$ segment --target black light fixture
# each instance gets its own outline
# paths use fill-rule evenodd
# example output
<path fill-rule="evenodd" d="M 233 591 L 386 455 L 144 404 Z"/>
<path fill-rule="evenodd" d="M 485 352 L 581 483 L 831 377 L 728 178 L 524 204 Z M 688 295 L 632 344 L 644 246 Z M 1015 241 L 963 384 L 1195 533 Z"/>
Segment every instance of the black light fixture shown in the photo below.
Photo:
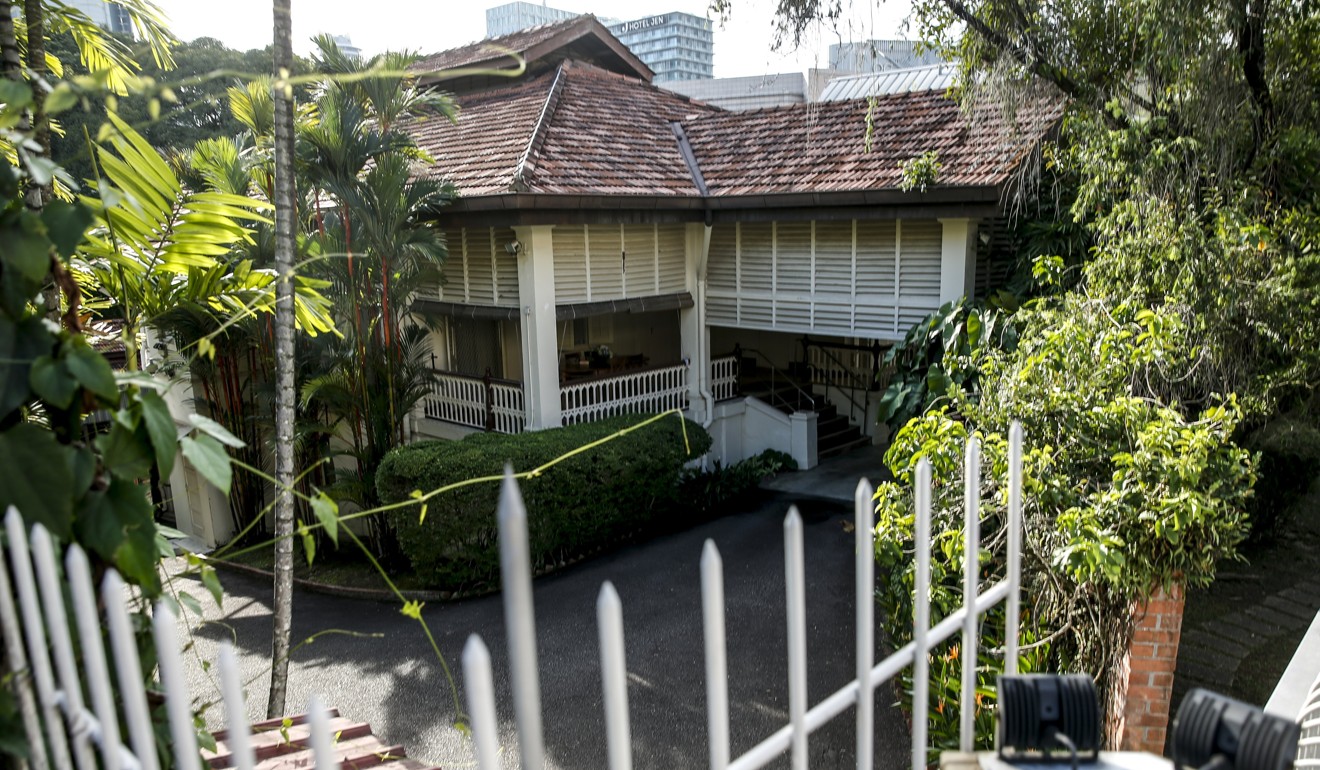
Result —
<path fill-rule="evenodd" d="M 1098 758 L 1101 742 L 1101 723 L 1098 698 L 1093 680 L 1083 675 L 1033 675 L 998 676 L 999 712 L 999 758 L 1005 761 L 1024 761 L 1037 762 L 1070 761 L 1073 768 L 1077 768 L 1079 753 L 1084 754 L 1086 761 L 1093 762 Z"/>
<path fill-rule="evenodd" d="M 1258 707 L 1202 689 L 1193 689 L 1184 697 L 1174 721 L 1171 756 L 1176 770 L 1187 767 L 1203 770 L 1287 770 L 1296 760 L 1301 726 L 1284 718 L 1268 714 Z"/>

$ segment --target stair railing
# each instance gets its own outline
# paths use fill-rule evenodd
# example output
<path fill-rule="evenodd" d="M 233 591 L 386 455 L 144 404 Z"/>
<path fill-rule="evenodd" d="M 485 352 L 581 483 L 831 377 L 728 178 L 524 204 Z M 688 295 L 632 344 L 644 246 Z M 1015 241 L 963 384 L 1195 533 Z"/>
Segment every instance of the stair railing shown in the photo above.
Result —
<path fill-rule="evenodd" d="M 846 344 L 814 340 L 804 335 L 801 340 L 804 361 L 811 374 L 810 382 L 826 387 L 826 395 L 831 387 L 844 393 L 850 404 L 850 418 L 858 424 L 865 423 L 872 391 L 883 392 L 888 383 L 881 381 L 884 347 L 878 342 L 867 345 Z M 851 353 L 853 358 L 864 360 L 850 364 L 837 355 L 835 351 Z M 813 348 L 821 362 L 813 361 Z M 832 376 L 832 372 L 841 373 L 841 377 Z M 824 372 L 818 363 L 824 363 Z M 882 372 L 888 376 L 889 368 Z"/>
<path fill-rule="evenodd" d="M 804 400 L 810 404 L 810 411 L 817 411 L 816 399 L 799 385 L 788 371 L 777 366 L 767 354 L 755 348 L 744 348 L 736 344 L 733 353 L 738 362 L 739 374 L 739 387 L 742 391 L 742 383 L 741 366 L 744 354 L 748 354 L 765 362 L 771 373 L 770 392 L 771 405 L 778 407 L 774 400 L 778 399 L 784 406 L 796 411 L 802 411 L 800 403 Z M 780 395 L 778 385 L 780 381 L 790 386 L 801 398 L 796 405 Z"/>

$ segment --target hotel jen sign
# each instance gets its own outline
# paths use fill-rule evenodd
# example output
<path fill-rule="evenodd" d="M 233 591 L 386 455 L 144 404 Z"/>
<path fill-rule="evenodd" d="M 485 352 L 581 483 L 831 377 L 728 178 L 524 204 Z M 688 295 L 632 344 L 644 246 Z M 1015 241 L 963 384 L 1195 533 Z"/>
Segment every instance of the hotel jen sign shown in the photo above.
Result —
<path fill-rule="evenodd" d="M 664 25 L 667 21 L 667 17 L 662 15 L 639 19 L 621 24 L 613 29 L 614 34 L 625 34 Z"/>

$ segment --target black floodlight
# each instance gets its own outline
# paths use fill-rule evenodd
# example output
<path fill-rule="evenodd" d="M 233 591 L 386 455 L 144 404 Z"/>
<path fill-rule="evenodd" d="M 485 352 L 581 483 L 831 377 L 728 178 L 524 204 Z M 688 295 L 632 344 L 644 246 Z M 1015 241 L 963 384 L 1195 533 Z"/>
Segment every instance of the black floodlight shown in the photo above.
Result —
<path fill-rule="evenodd" d="M 1177 770 L 1185 766 L 1207 770 L 1285 770 L 1292 766 L 1297 755 L 1301 727 L 1292 721 L 1266 713 L 1260 708 L 1202 689 L 1193 689 L 1184 697 L 1174 721 L 1171 757 Z"/>
<path fill-rule="evenodd" d="M 999 755 L 1002 760 L 1039 762 L 1068 761 L 1076 768 L 1080 751 L 1089 763 L 1097 760 L 1101 744 L 1101 723 L 1097 693 L 1093 680 L 1083 675 L 1035 675 L 998 676 L 999 712 Z"/>

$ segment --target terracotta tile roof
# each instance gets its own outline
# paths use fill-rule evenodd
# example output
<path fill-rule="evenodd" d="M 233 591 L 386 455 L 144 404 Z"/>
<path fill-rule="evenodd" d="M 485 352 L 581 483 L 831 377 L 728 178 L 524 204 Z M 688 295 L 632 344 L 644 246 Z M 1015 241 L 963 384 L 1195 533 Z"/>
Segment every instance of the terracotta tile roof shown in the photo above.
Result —
<path fill-rule="evenodd" d="M 432 71 L 485 64 L 512 65 L 513 59 L 499 49 L 506 49 L 525 54 L 528 50 L 565 32 L 583 26 L 585 16 L 553 22 L 525 29 L 503 36 L 481 40 L 456 48 L 434 54 L 418 61 L 412 67 L 418 71 Z"/>
<path fill-rule="evenodd" d="M 420 147 L 435 158 L 436 164 L 420 173 L 448 179 L 466 196 L 493 195 L 512 191 L 560 194 L 646 195 L 694 196 L 699 194 L 670 123 L 719 110 L 625 76 L 579 62 L 564 61 L 553 71 L 506 88 L 477 93 L 461 98 L 457 126 L 438 117 L 420 122 L 411 130 Z"/>
<path fill-rule="evenodd" d="M 748 112 L 710 114 L 683 123 L 711 196 L 891 189 L 900 186 L 900 163 L 934 149 L 942 166 L 938 186 L 994 186 L 1006 182 L 1022 156 L 1059 120 L 1063 106 L 1042 101 L 1019 109 L 1011 125 L 998 107 L 983 107 L 966 116 L 955 102 L 936 91 L 878 97 L 871 117 L 871 149 L 866 152 L 867 100 L 806 104 Z"/>
<path fill-rule="evenodd" d="M 510 191 L 519 161 L 528 146 L 547 99 L 547 93 L 557 73 L 552 72 L 507 88 L 471 94 L 462 98 L 456 125 L 440 115 L 416 122 L 408 128 L 418 146 L 433 157 L 435 164 L 417 171 L 422 176 L 437 177 L 453 182 L 463 195 L 491 195 Z"/>
<path fill-rule="evenodd" d="M 516 70 L 520 62 L 510 52 L 525 60 L 528 74 L 535 76 L 566 59 L 588 61 L 613 71 L 650 81 L 655 73 L 591 14 L 584 14 L 576 17 L 530 28 L 502 36 L 483 40 L 428 56 L 411 66 L 415 72 L 424 73 L 423 82 L 443 82 L 446 89 L 468 90 L 473 87 L 488 88 L 491 80 L 479 70 Z M 469 72 L 445 74 L 441 71 L 462 68 Z"/>

